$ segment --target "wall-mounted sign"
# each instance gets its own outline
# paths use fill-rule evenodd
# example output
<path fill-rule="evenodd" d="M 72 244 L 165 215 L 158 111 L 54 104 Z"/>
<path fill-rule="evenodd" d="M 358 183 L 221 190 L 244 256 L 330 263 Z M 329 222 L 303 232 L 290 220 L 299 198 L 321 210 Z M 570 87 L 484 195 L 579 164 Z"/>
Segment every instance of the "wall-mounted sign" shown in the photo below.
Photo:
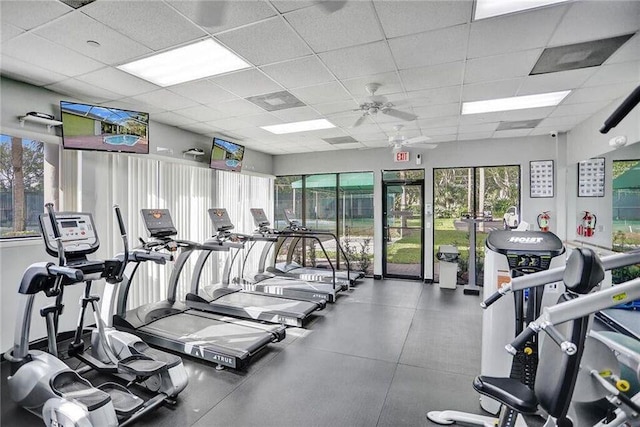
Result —
<path fill-rule="evenodd" d="M 395 155 L 394 161 L 397 162 L 408 162 L 409 160 L 409 152 L 396 152 Z"/>

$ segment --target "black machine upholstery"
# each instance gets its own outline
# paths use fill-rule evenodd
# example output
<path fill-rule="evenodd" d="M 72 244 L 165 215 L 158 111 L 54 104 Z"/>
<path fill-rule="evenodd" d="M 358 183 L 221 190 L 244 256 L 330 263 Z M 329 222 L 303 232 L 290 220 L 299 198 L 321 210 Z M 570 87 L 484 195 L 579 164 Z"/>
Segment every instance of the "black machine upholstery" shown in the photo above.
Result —
<path fill-rule="evenodd" d="M 516 379 L 479 376 L 474 381 L 474 387 L 479 393 L 492 397 L 513 410 L 525 414 L 535 413 L 537 405 L 557 420 L 558 425 L 571 425 L 570 421 L 566 418 L 578 375 L 580 362 L 584 349 L 584 345 L 589 328 L 589 317 L 585 316 L 555 326 L 567 339 L 577 346 L 577 352 L 572 355 L 565 354 L 550 338 L 544 341 L 540 352 L 535 384 L 533 392 Z M 568 261 L 563 279 L 568 292 L 560 296 L 558 303 L 567 301 L 589 292 L 604 279 L 604 269 L 597 255 L 590 249 L 579 248 L 573 251 Z"/>

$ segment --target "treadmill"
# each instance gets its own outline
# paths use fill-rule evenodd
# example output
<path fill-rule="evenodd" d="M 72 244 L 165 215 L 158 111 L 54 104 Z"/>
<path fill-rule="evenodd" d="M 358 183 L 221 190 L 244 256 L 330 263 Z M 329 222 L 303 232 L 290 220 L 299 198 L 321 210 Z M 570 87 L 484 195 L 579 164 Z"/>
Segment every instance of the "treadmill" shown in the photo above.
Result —
<path fill-rule="evenodd" d="M 277 295 L 293 299 L 298 299 L 317 302 L 321 301 L 330 302 L 335 302 L 337 293 L 345 289 L 345 287 L 331 283 L 323 283 L 309 282 L 292 277 L 282 277 L 266 272 L 260 273 L 256 275 L 248 277 L 244 275 L 244 268 L 247 258 L 245 257 L 240 275 L 231 280 L 231 268 L 235 257 L 239 255 L 239 250 L 226 266 L 226 268 L 223 274 L 223 279 L 228 283 L 232 282 L 247 291 L 259 292 L 265 294 Z M 226 213 L 226 209 L 209 209 L 209 216 L 217 229 L 217 224 Z M 228 237 L 235 240 L 252 241 L 259 238 L 258 236 L 233 233 Z M 210 254 L 202 253 L 202 264 Z M 196 271 L 202 266 L 196 265 Z"/>
<path fill-rule="evenodd" d="M 120 330 L 135 334 L 151 345 L 185 354 L 217 364 L 217 369 L 229 368 L 242 369 L 247 366 L 253 356 L 262 350 L 271 342 L 278 342 L 285 338 L 285 327 L 281 325 L 270 325 L 191 309 L 183 303 L 176 300 L 178 279 L 190 255 L 199 245 L 193 242 L 173 239 L 177 234 L 168 209 L 141 209 L 143 221 L 152 240 L 143 243 L 143 249 L 150 251 L 167 250 L 174 252 L 181 251 L 170 277 L 167 299 L 138 307 L 127 311 L 126 306 L 131 284 L 140 263 L 132 262 L 127 265 L 114 307 L 113 326 Z"/>
<path fill-rule="evenodd" d="M 241 287 L 229 286 L 229 278 L 234 259 L 247 241 L 243 235 L 236 234 L 229 231 L 234 228 L 226 209 L 212 209 L 211 215 L 217 235 L 206 241 L 199 247 L 200 253 L 192 278 L 191 292 L 186 295 L 186 305 L 195 309 L 220 314 L 274 323 L 278 323 L 289 326 L 304 327 L 313 312 L 323 309 L 326 305 L 326 300 L 305 300 L 286 298 L 279 296 L 245 290 Z M 222 250 L 228 251 L 221 284 L 217 285 L 199 286 L 201 274 L 206 261 L 211 253 Z M 181 257 L 186 254 L 183 250 Z M 237 249 L 231 252 L 231 248 Z"/>
<path fill-rule="evenodd" d="M 340 243 L 336 235 L 328 231 L 312 231 L 302 226 L 293 216 L 291 210 L 284 208 L 284 213 L 288 226 L 284 229 L 278 232 L 280 238 L 277 242 L 273 259 L 277 260 L 279 254 L 287 239 L 292 239 L 287 252 L 286 262 L 276 263 L 271 268 L 275 274 L 282 273 L 294 274 L 299 277 L 319 277 L 321 281 L 331 280 L 330 276 L 332 274 L 329 270 L 321 268 L 306 267 L 292 261 L 293 250 L 298 244 L 301 239 L 316 237 L 323 251 L 325 251 L 319 237 L 326 236 L 331 240 L 335 241 L 337 251 L 340 251 L 346 263 L 347 267 L 347 271 L 335 271 L 335 279 L 346 282 L 350 285 L 356 284 L 358 280 L 364 277 L 364 272 L 351 270 L 349 260 Z M 255 222 L 269 223 L 262 209 L 262 216 L 254 217 Z"/>

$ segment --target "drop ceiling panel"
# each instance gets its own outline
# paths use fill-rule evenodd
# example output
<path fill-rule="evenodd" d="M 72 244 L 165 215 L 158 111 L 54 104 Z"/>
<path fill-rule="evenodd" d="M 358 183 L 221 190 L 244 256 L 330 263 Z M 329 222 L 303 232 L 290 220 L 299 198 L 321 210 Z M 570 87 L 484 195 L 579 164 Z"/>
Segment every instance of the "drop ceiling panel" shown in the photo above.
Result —
<path fill-rule="evenodd" d="M 283 120 L 276 117 L 270 113 L 261 113 L 263 114 L 258 114 L 246 116 L 242 116 L 242 120 L 251 125 L 256 126 L 255 129 L 260 131 L 260 134 L 267 133 L 271 136 L 273 134 L 258 128 L 261 126 L 266 126 L 278 124 L 282 124 Z"/>
<path fill-rule="evenodd" d="M 559 91 L 580 87 L 583 83 L 597 71 L 597 66 L 589 68 L 565 71 L 543 74 L 527 76 L 522 80 L 522 84 L 517 93 L 519 95 L 526 95 Z"/>
<path fill-rule="evenodd" d="M 242 116 L 260 114 L 265 112 L 265 110 L 250 102 L 243 99 L 238 99 L 236 100 L 216 103 L 216 102 L 211 103 L 211 106 L 231 116 Z"/>
<path fill-rule="evenodd" d="M 461 86 L 450 86 L 441 88 L 419 91 L 415 91 L 407 93 L 407 97 L 413 108 L 423 106 L 445 104 L 459 102 L 461 93 Z"/>
<path fill-rule="evenodd" d="M 499 124 L 499 122 L 489 122 L 491 123 L 469 124 L 463 124 L 459 125 L 458 130 L 459 133 L 464 134 L 483 132 L 491 132 L 495 131 Z"/>
<path fill-rule="evenodd" d="M 226 119 L 217 120 L 205 123 L 226 131 L 233 131 L 237 129 L 241 129 L 246 128 L 247 125 L 248 124 L 240 119 L 234 118 L 224 118 Z"/>
<path fill-rule="evenodd" d="M 178 109 L 174 111 L 177 114 L 188 118 L 197 122 L 208 122 L 228 117 L 224 115 L 219 111 L 213 108 L 201 105 L 196 106 L 182 109 Z"/>
<path fill-rule="evenodd" d="M 21 81 L 24 81 L 39 86 L 43 86 L 68 79 L 68 77 L 62 74 L 56 73 L 12 57 L 3 56 L 1 61 L 2 71 L 2 75 L 8 77 Z"/>
<path fill-rule="evenodd" d="M 304 56 L 312 53 L 288 25 L 279 18 L 269 20 L 224 33 L 216 37 L 228 47 L 254 65 L 263 65 Z"/>
<path fill-rule="evenodd" d="M 592 115 L 601 110 L 605 108 L 610 102 L 608 101 L 602 101 L 598 102 L 594 102 L 578 104 L 574 104 L 560 105 L 556 107 L 549 117 L 553 117 L 583 115 Z"/>
<path fill-rule="evenodd" d="M 323 53 L 318 56 L 326 65 L 339 79 L 348 79 L 373 74 L 383 73 L 396 70 L 396 66 L 388 46 L 386 42 L 376 42 Z"/>
<path fill-rule="evenodd" d="M 2 44 L 2 56 L 9 56 L 51 71 L 71 77 L 83 74 L 104 67 L 104 64 L 86 57 L 81 54 L 29 33 L 26 33 L 17 37 Z M 51 54 L 55 51 L 55 55 Z"/>
<path fill-rule="evenodd" d="M 454 141 L 458 138 L 456 134 L 450 134 L 448 135 L 440 135 L 432 137 L 429 143 L 438 143 Z"/>
<path fill-rule="evenodd" d="M 312 107 L 320 113 L 325 115 L 329 115 L 339 113 L 350 112 L 358 108 L 358 104 L 355 101 L 349 100 L 345 101 L 342 101 L 323 104 L 317 104 Z"/>
<path fill-rule="evenodd" d="M 152 115 L 158 113 L 167 111 L 166 109 L 148 104 L 141 103 L 140 101 L 129 98 L 126 98 L 113 101 L 109 101 L 109 107 L 119 108 L 124 110 L 139 111 L 146 112 Z M 153 117 L 150 118 L 153 119 Z"/>
<path fill-rule="evenodd" d="M 493 133 L 492 137 L 495 138 L 506 138 L 523 137 L 528 135 L 531 133 L 531 129 L 515 129 L 513 130 L 507 130 L 497 131 Z"/>
<path fill-rule="evenodd" d="M 490 113 L 475 114 L 461 115 L 459 118 L 459 124 L 462 125 L 478 124 L 487 123 L 499 122 L 501 120 L 502 114 L 501 112 L 494 112 Z"/>
<path fill-rule="evenodd" d="M 452 135 L 457 133 L 457 126 L 454 126 L 450 127 L 432 128 L 427 132 L 427 136 L 431 138 L 438 136 L 448 135 Z"/>
<path fill-rule="evenodd" d="M 535 108 L 516 110 L 502 112 L 501 121 L 509 121 L 511 122 L 516 121 L 531 120 L 544 118 L 550 115 L 556 107 L 545 107 L 541 108 Z"/>
<path fill-rule="evenodd" d="M 27 1 L 23 0 L 17 1 L 8 1 L 4 0 L 0 2 L 0 18 L 3 26 L 6 24 L 10 24 L 25 30 L 29 30 L 45 23 L 50 22 L 63 15 L 72 12 L 72 8 L 56 0 L 38 1 Z"/>
<path fill-rule="evenodd" d="M 212 125 L 205 123 L 195 123 L 191 124 L 187 124 L 178 127 L 196 133 L 201 133 L 199 134 L 208 133 L 214 133 L 219 135 L 221 130 Z"/>
<path fill-rule="evenodd" d="M 456 126 L 458 123 L 458 115 L 453 116 L 433 118 L 418 118 L 417 121 L 418 126 L 422 129 L 428 129 L 447 126 Z M 428 133 L 428 130 L 425 132 Z"/>
<path fill-rule="evenodd" d="M 622 97 L 627 97 L 635 88 L 638 84 L 628 83 L 624 83 L 620 84 L 616 84 L 575 89 L 563 100 L 562 105 L 603 101 L 612 100 Z"/>
<path fill-rule="evenodd" d="M 139 43 L 132 40 L 108 27 L 81 13 L 75 12 L 67 15 L 34 31 L 35 34 L 83 54 L 89 57 L 107 64 L 116 64 L 151 53 L 150 49 Z M 100 47 L 94 47 L 86 42 L 90 40 L 100 42 Z"/>
<path fill-rule="evenodd" d="M 463 62 L 455 62 L 453 63 L 443 64 L 400 71 L 400 77 L 404 83 L 406 91 L 411 91 L 458 85 L 462 83 L 463 67 Z"/>
<path fill-rule="evenodd" d="M 142 103 L 153 105 L 166 110 L 176 110 L 193 106 L 197 104 L 197 102 L 172 92 L 166 89 L 160 89 L 155 91 L 137 95 L 130 98 L 144 102 Z"/>
<path fill-rule="evenodd" d="M 368 2 L 356 1 L 354 2 L 347 2 L 343 8 L 333 13 L 327 14 L 320 7 L 316 6 L 294 11 L 284 16 L 290 22 L 294 29 L 302 36 L 315 52 L 323 52 L 380 40 L 383 38 L 372 4 Z"/>
<path fill-rule="evenodd" d="M 560 21 L 565 5 L 559 5 L 528 12 L 524 12 L 472 22 L 467 57 L 474 58 L 524 50 L 544 47 Z"/>
<path fill-rule="evenodd" d="M 131 0 L 133 1 L 96 1 L 82 8 L 81 11 L 108 26 L 155 51 L 161 50 L 206 36 L 206 32 L 187 19 L 182 16 L 164 2 Z"/>
<path fill-rule="evenodd" d="M 404 69 L 459 61 L 465 59 L 467 39 L 468 39 L 469 26 L 465 24 L 418 34 L 411 35 L 389 40 L 389 45 L 399 69 Z"/>
<path fill-rule="evenodd" d="M 5 42 L 23 33 L 24 30 L 9 24 L 3 22 L 0 31 L 0 41 Z"/>
<path fill-rule="evenodd" d="M 489 139 L 493 135 L 493 131 L 487 131 L 483 132 L 477 132 L 463 133 L 459 133 L 457 136 L 457 140 L 461 141 L 472 140 L 478 140 Z"/>
<path fill-rule="evenodd" d="M 242 98 L 268 93 L 281 91 L 283 88 L 261 72 L 255 69 L 251 69 L 232 73 L 212 78 L 212 81 L 224 89 Z"/>
<path fill-rule="evenodd" d="M 277 117 L 281 118 L 285 122 L 293 122 L 311 120 L 322 118 L 321 115 L 311 108 L 309 107 L 298 107 L 284 110 L 274 111 L 272 114 Z"/>
<path fill-rule="evenodd" d="M 189 82 L 169 87 L 168 90 L 202 104 L 212 104 L 227 101 L 240 99 L 237 96 L 221 88 L 209 80 L 200 80 L 198 81 Z"/>
<path fill-rule="evenodd" d="M 120 94 L 124 97 L 137 95 L 142 93 L 154 91 L 159 89 L 159 87 L 151 83 L 114 68 L 106 67 L 99 70 L 94 71 L 77 77 L 77 79 L 89 84 L 108 90 L 115 93 Z"/>
<path fill-rule="evenodd" d="M 197 122 L 193 118 L 189 118 L 172 112 L 162 112 L 160 113 L 156 113 L 152 115 L 151 120 L 161 122 L 169 125 L 176 126 L 180 126 L 189 124 Z"/>
<path fill-rule="evenodd" d="M 490 82 L 471 84 L 465 84 L 462 88 L 462 102 L 468 102 L 482 100 L 497 99 L 515 96 L 521 84 L 523 79 L 517 78 Z"/>
<path fill-rule="evenodd" d="M 304 8 L 315 5 L 316 1 L 310 0 L 311 1 L 299 0 L 272 0 L 271 3 L 276 7 L 279 12 L 284 13 L 299 9 Z"/>
<path fill-rule="evenodd" d="M 73 97 L 76 97 L 86 102 L 97 103 L 101 103 L 117 99 L 122 98 L 122 95 L 103 89 L 76 79 L 70 79 L 45 86 L 49 90 Z"/>
<path fill-rule="evenodd" d="M 309 56 L 289 61 L 265 66 L 261 67 L 262 71 L 287 89 L 291 89 L 325 83 L 333 81 L 334 77 L 326 69 L 316 56 Z"/>
<path fill-rule="evenodd" d="M 458 102 L 454 103 L 437 105 L 432 105 L 413 108 L 413 112 L 421 118 L 430 118 L 452 116 L 456 115 L 460 113 L 460 104 Z"/>
<path fill-rule="evenodd" d="M 626 62 L 617 64 L 605 65 L 597 68 L 592 76 L 588 79 L 584 85 L 586 87 L 629 82 L 635 82 L 640 84 L 640 61 L 634 61 L 632 62 Z"/>
<path fill-rule="evenodd" d="M 631 61 L 635 61 L 640 60 L 640 33 L 636 33 L 636 35 L 629 40 L 614 53 L 604 64 L 611 64 L 624 62 Z"/>
<path fill-rule="evenodd" d="M 376 91 L 376 95 L 385 95 L 397 93 L 403 91 L 399 77 L 396 72 L 388 72 L 390 73 L 377 74 L 345 80 L 341 80 L 343 84 L 354 97 L 359 98 L 368 97 L 369 94 L 366 89 L 366 85 L 370 83 L 377 83 L 381 85 Z"/>
<path fill-rule="evenodd" d="M 291 91 L 297 98 L 310 105 L 321 104 L 335 101 L 348 100 L 352 98 L 345 89 L 337 83 L 326 83 L 328 84 L 323 84 L 296 89 Z"/>
<path fill-rule="evenodd" d="M 534 49 L 524 51 L 467 60 L 465 70 L 465 84 L 469 84 L 490 81 L 500 80 L 518 77 L 523 77 L 528 75 L 542 52 L 542 49 Z"/>
<path fill-rule="evenodd" d="M 567 130 L 572 128 L 576 125 L 587 119 L 590 115 L 578 115 L 575 116 L 549 117 L 543 120 L 540 124 L 541 127 L 554 127 L 559 128 L 556 130 Z M 594 133 L 596 130 L 594 128 Z"/>
<path fill-rule="evenodd" d="M 223 16 L 220 24 L 205 29 L 213 35 L 222 31 L 259 21 L 276 15 L 276 13 L 265 1 L 242 0 L 244 1 L 224 1 Z M 209 2 L 189 1 L 179 0 L 181 1 L 169 1 L 167 2 L 194 22 L 198 22 L 198 19 L 203 12 L 201 8 L 202 4 L 206 7 Z M 215 0 L 210 3 L 217 3 Z"/>
<path fill-rule="evenodd" d="M 469 0 L 462 0 L 458 1 L 403 1 L 401 14 L 397 2 L 387 1 L 375 1 L 374 4 L 387 38 L 392 38 L 456 25 L 470 22 L 472 13 L 473 2 Z"/>
<path fill-rule="evenodd" d="M 550 41 L 550 45 L 554 46 L 600 39 L 634 32 L 640 29 L 640 2 L 619 0 L 615 1 L 588 1 L 572 2 L 568 11 L 565 15 Z"/>

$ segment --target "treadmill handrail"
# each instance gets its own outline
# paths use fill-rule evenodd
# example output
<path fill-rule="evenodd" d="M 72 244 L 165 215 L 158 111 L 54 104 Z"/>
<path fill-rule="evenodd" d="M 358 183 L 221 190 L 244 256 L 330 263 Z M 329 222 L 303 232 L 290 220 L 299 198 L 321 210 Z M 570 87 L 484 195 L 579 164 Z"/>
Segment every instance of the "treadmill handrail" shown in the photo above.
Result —
<path fill-rule="evenodd" d="M 347 271 L 350 276 L 351 269 L 350 261 L 346 253 L 342 247 L 337 236 L 333 233 L 329 231 L 314 231 L 306 229 L 293 230 L 289 230 L 285 229 L 285 230 L 280 231 L 280 234 L 297 234 L 304 235 L 301 237 L 306 237 L 307 234 L 318 235 L 326 235 L 330 236 L 335 240 L 337 249 L 339 250 L 343 257 L 345 261 L 347 267 Z M 338 266 L 338 270 L 340 270 L 339 265 Z"/>

